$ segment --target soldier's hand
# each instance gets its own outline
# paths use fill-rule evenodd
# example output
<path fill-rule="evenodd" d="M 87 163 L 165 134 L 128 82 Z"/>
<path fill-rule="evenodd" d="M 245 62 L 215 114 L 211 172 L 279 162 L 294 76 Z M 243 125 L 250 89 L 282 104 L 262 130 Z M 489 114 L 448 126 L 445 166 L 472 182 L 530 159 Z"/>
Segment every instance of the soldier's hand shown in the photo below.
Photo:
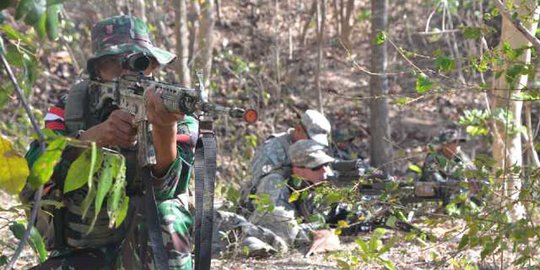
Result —
<path fill-rule="evenodd" d="M 161 90 L 156 90 L 153 88 L 149 88 L 145 93 L 145 103 L 148 121 L 156 128 L 166 127 L 170 127 L 177 124 L 178 121 L 182 120 L 184 116 L 183 114 L 175 113 L 168 112 L 162 101 L 161 96 Z"/>
<path fill-rule="evenodd" d="M 127 112 L 119 110 L 115 110 L 110 115 L 106 121 L 93 127 L 81 134 L 80 139 L 83 140 L 88 140 L 95 141 L 100 146 L 113 146 L 128 147 L 134 145 L 136 142 L 137 128 L 134 121 L 134 116 Z"/>

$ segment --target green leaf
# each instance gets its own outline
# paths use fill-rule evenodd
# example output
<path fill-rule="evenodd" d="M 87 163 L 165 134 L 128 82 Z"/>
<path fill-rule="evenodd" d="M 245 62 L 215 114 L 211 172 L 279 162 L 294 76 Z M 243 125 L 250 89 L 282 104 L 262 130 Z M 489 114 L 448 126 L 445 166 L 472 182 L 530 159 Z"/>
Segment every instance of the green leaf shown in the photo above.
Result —
<path fill-rule="evenodd" d="M 29 184 L 34 188 L 37 188 L 47 182 L 51 177 L 53 173 L 54 169 L 56 165 L 60 160 L 62 153 L 65 148 L 67 144 L 67 140 L 63 137 L 59 137 L 51 142 L 47 147 L 45 152 L 39 157 L 33 165 L 28 180 Z"/>
<path fill-rule="evenodd" d="M 384 259 L 381 259 L 381 261 L 383 265 L 384 266 L 388 269 L 391 270 L 395 270 L 395 266 L 392 261 Z"/>
<path fill-rule="evenodd" d="M 59 15 L 63 5 L 61 4 L 56 4 L 52 5 L 47 8 L 46 23 L 46 28 L 49 39 L 54 41 L 58 39 L 59 35 L 58 29 L 59 23 Z"/>
<path fill-rule="evenodd" d="M 381 31 L 377 33 L 375 38 L 374 43 L 377 45 L 382 45 L 386 40 L 386 33 L 383 31 Z"/>
<path fill-rule="evenodd" d="M 101 166 L 101 170 L 98 182 L 97 183 L 97 192 L 94 203 L 94 216 L 90 227 L 88 231 L 89 233 L 93 228 L 98 216 L 101 210 L 103 202 L 106 196 L 109 192 L 113 182 L 113 175 L 115 175 L 117 170 L 113 168 L 113 165 L 117 165 L 114 161 L 113 163 L 114 156 L 109 154 L 105 154 L 103 160 L 103 165 Z M 115 171 L 113 174 L 113 170 Z"/>
<path fill-rule="evenodd" d="M 300 192 L 296 191 L 293 191 L 290 196 L 288 200 L 289 203 L 292 203 L 298 200 L 300 196 Z"/>
<path fill-rule="evenodd" d="M 73 162 L 68 171 L 64 185 L 64 194 L 78 189 L 84 186 L 86 182 L 90 188 L 93 176 L 95 171 L 97 171 L 101 165 L 103 156 L 102 151 L 97 151 L 94 143 L 92 148 L 87 149 Z"/>
<path fill-rule="evenodd" d="M 459 245 L 458 246 L 458 250 L 463 250 L 463 249 L 469 242 L 469 236 L 466 234 L 465 234 L 460 241 Z"/>
<path fill-rule="evenodd" d="M 433 82 L 430 80 L 428 76 L 423 73 L 421 73 L 417 76 L 416 85 L 416 89 L 417 93 L 422 94 L 432 90 L 433 86 Z"/>
<path fill-rule="evenodd" d="M 118 219 L 121 214 L 122 209 L 124 202 L 122 201 L 126 198 L 125 191 L 126 182 L 125 179 L 125 170 L 126 170 L 124 156 L 116 156 L 120 158 L 113 159 L 116 164 L 115 166 L 119 168 L 115 175 L 113 175 L 114 179 L 114 182 L 107 201 L 107 211 L 109 216 L 110 222 L 109 226 L 113 227 L 114 224 L 119 225 Z"/>
<path fill-rule="evenodd" d="M 422 170 L 419 166 L 415 164 L 411 164 L 408 168 L 409 170 L 418 174 L 422 174 Z"/>
<path fill-rule="evenodd" d="M 33 0 L 23 0 L 21 1 L 20 1 L 16 9 L 15 15 L 15 19 L 18 20 L 19 20 L 25 17 L 28 13 L 30 11 Z"/>
<path fill-rule="evenodd" d="M 7 264 L 8 262 L 8 257 L 4 255 L 1 255 L 0 258 L 0 266 L 3 266 Z"/>
<path fill-rule="evenodd" d="M 363 241 L 360 239 L 356 239 L 355 242 L 360 248 L 363 253 L 369 253 L 369 249 L 367 243 Z"/>
<path fill-rule="evenodd" d="M 38 230 L 33 226 L 30 231 L 29 239 L 29 243 L 32 248 L 39 258 L 40 262 L 44 262 L 47 258 L 47 253 L 43 239 Z M 20 240 L 23 238 L 24 233 L 26 230 L 25 225 L 26 227 L 26 222 L 22 221 L 18 221 L 16 222 L 12 222 L 9 227 L 11 231 L 16 238 Z"/>
<path fill-rule="evenodd" d="M 346 261 L 342 259 L 338 258 L 337 257 L 336 261 L 338 268 L 342 270 L 348 270 L 352 269 L 351 265 Z"/>
<path fill-rule="evenodd" d="M 122 203 L 121 207 L 119 209 L 117 214 L 117 218 L 115 223 L 115 227 L 118 228 L 126 218 L 129 206 L 129 197 L 125 196 L 122 202 Z"/>
<path fill-rule="evenodd" d="M 40 39 L 44 39 L 46 37 L 47 33 L 47 25 L 46 27 L 47 19 L 47 14 L 45 11 L 39 18 L 37 22 L 34 25 L 33 23 L 34 28 L 38 35 Z"/>
<path fill-rule="evenodd" d="M 0 30 L 2 30 L 8 39 L 12 39 L 18 41 L 27 46 L 28 46 L 31 51 L 35 51 L 36 49 L 36 45 L 28 35 L 24 35 L 22 34 L 11 26 L 12 25 L 6 24 L 1 24 L 0 26 Z"/>
<path fill-rule="evenodd" d="M 449 72 L 455 69 L 455 60 L 449 57 L 445 56 L 440 56 L 436 58 L 435 63 L 437 70 L 444 72 Z"/>
<path fill-rule="evenodd" d="M 482 37 L 482 33 L 481 28 L 477 27 L 465 27 L 461 30 L 463 31 L 463 35 L 465 39 L 478 39 Z"/>
<path fill-rule="evenodd" d="M 47 0 L 47 4 L 45 5 L 50 6 L 61 4 L 65 2 L 65 0 Z"/>
<path fill-rule="evenodd" d="M 85 219 L 92 204 L 92 203 L 96 197 L 96 190 L 94 186 L 90 186 L 89 188 L 88 186 L 88 190 L 84 199 L 81 204 L 81 206 L 82 218 Z"/>
<path fill-rule="evenodd" d="M 18 194 L 23 188 L 26 182 L 26 180 L 30 172 L 28 166 L 27 161 L 13 149 L 11 142 L 4 138 L 0 136 L 0 189 L 4 190 L 10 194 Z"/>
<path fill-rule="evenodd" d="M 27 3 L 28 12 L 24 18 L 24 22 L 28 25 L 34 25 L 38 23 L 38 22 L 45 13 L 46 9 L 46 1 L 44 0 L 30 0 L 28 5 Z"/>

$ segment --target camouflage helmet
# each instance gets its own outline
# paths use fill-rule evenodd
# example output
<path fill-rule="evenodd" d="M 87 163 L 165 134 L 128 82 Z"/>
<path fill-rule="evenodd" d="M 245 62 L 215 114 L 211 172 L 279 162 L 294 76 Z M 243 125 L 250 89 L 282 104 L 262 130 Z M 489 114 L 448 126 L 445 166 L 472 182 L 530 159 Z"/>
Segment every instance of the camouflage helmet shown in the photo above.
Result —
<path fill-rule="evenodd" d="M 174 54 L 154 46 L 151 40 L 147 26 L 141 19 L 131 16 L 122 15 L 105 19 L 98 22 L 93 26 L 91 31 L 92 47 L 93 56 L 87 62 L 87 69 L 91 77 L 96 77 L 95 61 L 103 56 L 114 55 L 126 53 L 141 53 L 154 58 L 162 67 L 172 62 L 177 57 Z"/>
<path fill-rule="evenodd" d="M 443 130 L 433 141 L 434 144 L 443 144 L 455 142 L 463 142 L 468 140 L 467 136 L 461 130 L 457 129 L 446 129 L 448 130 Z"/>
<path fill-rule="evenodd" d="M 334 158 L 328 155 L 327 155 L 325 151 L 326 147 L 311 139 L 304 140 L 300 140 L 291 145 L 288 152 L 292 163 L 294 167 L 295 166 L 313 169 L 326 164 L 334 161 Z"/>
<path fill-rule="evenodd" d="M 355 137 L 355 135 L 347 129 L 343 128 L 340 128 L 333 132 L 333 141 L 336 142 L 343 142 L 352 141 Z"/>

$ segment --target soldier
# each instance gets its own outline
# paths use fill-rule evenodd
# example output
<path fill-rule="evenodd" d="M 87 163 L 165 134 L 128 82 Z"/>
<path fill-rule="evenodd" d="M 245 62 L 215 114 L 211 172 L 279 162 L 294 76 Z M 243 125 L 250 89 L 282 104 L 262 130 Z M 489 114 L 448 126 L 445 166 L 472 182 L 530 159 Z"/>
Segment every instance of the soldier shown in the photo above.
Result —
<path fill-rule="evenodd" d="M 463 170 L 473 168 L 474 166 L 467 155 L 460 150 L 460 143 L 466 141 L 467 137 L 458 130 L 452 129 L 449 130 L 444 130 L 439 136 L 434 139 L 433 144 L 438 146 L 434 149 L 431 149 L 427 156 L 426 156 L 422 170 L 422 174 L 419 181 L 433 181 L 444 182 L 449 179 L 459 180 L 463 178 Z"/>
<path fill-rule="evenodd" d="M 127 194 L 130 198 L 128 217 L 119 228 L 109 228 L 106 207 L 102 208 L 94 229 L 87 233 L 91 220 L 81 218 L 81 203 L 88 190 L 84 188 L 62 195 L 63 184 L 69 165 L 81 152 L 72 147 L 65 150 L 52 178 L 45 188 L 45 197 L 54 195 L 66 205 L 63 209 L 54 212 L 54 218 L 44 225 L 50 234 L 44 235 L 51 253 L 48 260 L 32 269 L 149 269 L 154 267 L 144 225 L 144 218 L 141 214 L 140 199 L 142 192 L 134 183 L 138 177 L 135 145 L 137 132 L 133 116 L 111 104 L 99 110 L 95 109 L 96 101 L 95 91 L 89 88 L 89 80 L 84 80 L 71 87 L 68 97 L 50 109 L 45 119 L 47 127 L 60 134 L 94 142 L 101 147 L 105 146 L 120 150 L 127 160 Z M 152 136 L 157 161 L 151 171 L 159 218 L 170 269 L 192 269 L 190 234 L 193 219 L 181 197 L 187 192 L 190 170 L 193 160 L 193 146 L 198 136 L 198 123 L 194 118 L 180 114 L 169 113 L 161 101 L 160 92 L 153 89 L 146 89 L 146 108 L 148 121 L 152 124 Z M 111 81 L 122 75 L 134 73 L 125 63 L 126 56 L 141 52 L 150 58 L 151 63 L 145 71 L 145 75 L 151 75 L 156 68 L 166 66 L 175 59 L 176 55 L 153 46 L 147 27 L 142 20 L 129 16 L 116 16 L 101 21 L 94 25 L 91 32 L 93 56 L 87 61 L 87 70 L 91 80 Z M 37 142 L 33 144 L 27 155 L 30 165 L 39 157 Z"/>
<path fill-rule="evenodd" d="M 359 158 L 363 158 L 364 157 L 359 157 L 359 153 L 353 148 L 354 146 L 352 143 L 355 138 L 353 134 L 344 129 L 339 129 L 334 132 L 332 139 L 333 141 L 332 150 L 333 148 L 333 155 L 336 159 L 345 160 L 351 160 Z"/>
<path fill-rule="evenodd" d="M 328 136 L 330 132 L 330 123 L 324 115 L 314 110 L 306 110 L 297 123 L 294 128 L 290 128 L 287 132 L 271 135 L 257 151 L 251 163 L 251 172 L 252 178 L 248 192 L 244 192 L 244 201 L 248 201 L 246 202 L 248 213 L 243 213 L 248 217 L 251 222 L 268 228 L 272 230 L 276 219 L 285 220 L 284 224 L 291 222 L 290 229 L 285 232 L 282 231 L 277 234 L 287 240 L 289 244 L 292 244 L 300 232 L 295 224 L 295 209 L 288 201 L 291 193 L 286 183 L 293 173 L 289 150 L 292 144 L 302 139 L 310 139 L 319 144 L 324 148 L 328 147 Z M 257 211 L 254 202 L 258 200 L 247 199 L 248 195 L 252 198 L 264 199 L 275 207 L 270 215 L 264 211 Z M 307 235 L 298 236 L 303 239 L 308 240 Z"/>
<path fill-rule="evenodd" d="M 258 205 L 256 210 L 250 214 L 247 220 L 238 215 L 221 211 L 217 212 L 217 224 L 222 235 L 230 235 L 226 232 L 234 230 L 240 230 L 240 246 L 248 248 L 251 256 L 261 256 L 273 254 L 277 252 L 286 252 L 292 246 L 313 243 L 309 253 L 329 251 L 335 249 L 339 244 L 339 240 L 333 231 L 319 229 L 324 224 L 308 223 L 300 223 L 299 220 L 305 219 L 315 212 L 309 201 L 301 200 L 289 202 L 290 195 L 295 184 L 293 179 L 300 179 L 312 186 L 326 180 L 331 172 L 329 164 L 335 159 L 326 154 L 326 147 L 312 139 L 300 139 L 289 147 L 287 157 L 291 163 L 286 175 L 276 173 L 271 179 L 282 179 L 278 182 L 269 181 L 262 182 L 269 179 L 263 176 L 254 197 L 269 196 L 269 206 Z M 332 243 L 330 246 L 322 243 Z M 214 236 L 219 236 L 216 231 Z M 223 240 L 220 247 L 223 248 Z"/>

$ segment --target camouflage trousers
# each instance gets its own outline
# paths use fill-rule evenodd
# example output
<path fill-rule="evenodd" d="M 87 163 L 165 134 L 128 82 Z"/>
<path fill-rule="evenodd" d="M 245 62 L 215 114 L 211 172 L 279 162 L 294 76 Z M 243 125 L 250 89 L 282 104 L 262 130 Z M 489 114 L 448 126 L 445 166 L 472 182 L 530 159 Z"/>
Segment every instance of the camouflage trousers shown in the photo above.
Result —
<path fill-rule="evenodd" d="M 51 252 L 50 258 L 43 263 L 31 269 L 40 270 L 62 270 L 107 269 L 154 269 L 153 259 L 147 232 L 145 226 L 144 218 L 141 214 L 137 214 L 132 221 L 134 227 L 128 234 L 122 243 L 93 248 L 79 249 L 56 250 Z M 191 231 L 193 223 L 192 217 L 179 198 L 172 199 L 158 202 L 158 212 L 161 225 L 164 244 L 169 256 L 169 269 L 192 269 L 191 246 Z"/>

